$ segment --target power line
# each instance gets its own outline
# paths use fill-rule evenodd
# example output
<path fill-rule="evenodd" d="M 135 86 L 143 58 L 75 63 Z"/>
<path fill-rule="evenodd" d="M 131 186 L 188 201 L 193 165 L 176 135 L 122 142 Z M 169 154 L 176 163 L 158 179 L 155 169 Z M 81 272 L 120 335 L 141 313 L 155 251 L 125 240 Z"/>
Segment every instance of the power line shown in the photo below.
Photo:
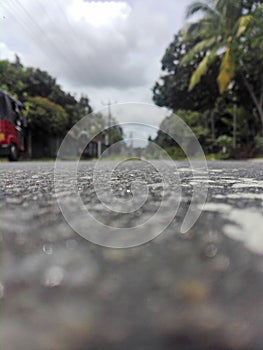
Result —
<path fill-rule="evenodd" d="M 39 0 L 37 0 L 38 7 L 46 14 L 46 16 L 49 20 L 51 22 L 55 25 L 56 28 L 60 29 L 60 27 L 58 25 L 57 21 L 53 20 L 54 16 L 52 17 L 51 18 L 50 14 L 42 4 Z M 58 0 L 55 3 L 60 12 L 63 16 L 66 21 L 68 26 L 70 27 L 73 32 L 74 30 L 74 29 L 71 25 L 66 14 L 65 13 L 62 7 L 58 1 Z M 63 36 L 63 40 L 67 45 L 68 43 Z M 75 34 L 76 36 L 76 33 Z M 75 40 L 75 37 L 74 38 Z"/>
<path fill-rule="evenodd" d="M 16 11 L 16 7 L 11 10 L 11 9 L 6 6 L 8 5 L 3 2 L 2 4 L 5 9 L 11 16 L 12 17 L 16 20 L 24 30 L 24 31 L 28 32 L 28 33 L 31 37 L 32 41 L 34 41 L 37 47 L 44 51 L 43 49 L 44 48 L 39 45 L 39 39 L 38 41 L 32 31 L 32 28 L 29 27 L 27 23 L 22 19 L 20 17 Z"/>
<path fill-rule="evenodd" d="M 76 33 L 75 29 L 72 25 L 68 18 L 68 17 L 61 4 L 60 0 L 57 0 L 56 3 L 57 6 L 61 12 L 68 25 L 71 29 L 73 34 L 74 34 L 74 38 L 75 36 L 78 37 L 78 33 Z"/>
<path fill-rule="evenodd" d="M 30 33 L 30 35 L 35 43 L 37 43 L 37 46 L 42 48 L 43 46 L 44 45 L 40 45 L 39 36 L 38 34 L 36 40 L 36 35 L 34 29 L 32 32 L 32 25 L 45 39 L 47 40 L 45 41 L 50 43 L 52 47 L 56 52 L 62 59 L 68 65 L 72 71 L 74 71 L 76 75 L 82 78 L 83 75 L 77 70 L 76 69 L 75 60 L 73 63 L 69 58 L 69 57 L 64 54 L 61 50 L 47 34 L 41 26 L 35 20 L 27 9 L 23 6 L 19 0 L 13 0 L 12 8 L 16 10 L 16 16 L 13 15 L 13 11 L 5 4 L 5 7 L 14 18 L 19 22 L 20 22 L 26 31 Z M 21 21 L 22 16 L 21 15 L 21 11 L 17 8 L 20 8 L 25 14 L 29 20 L 29 23 L 25 22 L 23 18 Z M 47 53 L 44 49 L 40 49 L 44 52 Z M 10 4 L 10 0 L 9 0 L 9 4 Z M 29 26 L 28 23 L 31 24 Z"/>
<path fill-rule="evenodd" d="M 75 31 L 74 27 L 73 27 L 68 19 L 68 18 L 59 1 L 58 0 L 55 2 L 60 12 L 63 16 L 67 23 L 68 27 L 70 27 L 72 36 L 74 41 L 77 42 L 79 41 L 75 38 L 78 36 Z M 60 28 L 57 22 L 53 20 L 54 16 L 52 17 L 51 17 L 49 12 L 46 9 L 40 2 L 41 1 L 37 0 L 38 7 L 44 12 L 51 23 L 53 23 L 58 30 L 59 33 Z M 75 72 L 82 80 L 83 76 L 82 72 L 78 71 L 75 68 Z M 68 45 L 68 40 L 65 39 L 65 36 L 62 36 L 63 41 L 66 46 Z M 73 63 L 70 59 L 70 64 L 73 64 L 74 67 L 75 65 L 76 60 L 73 60 Z M 74 57 L 77 54 L 79 57 L 79 52 L 71 51 L 74 53 Z M 61 35 L 60 38 L 61 40 Z"/>
<path fill-rule="evenodd" d="M 14 1 L 22 10 L 29 18 L 32 23 L 34 23 L 34 24 L 40 31 L 43 35 L 46 35 L 45 31 L 41 28 L 41 27 L 34 19 L 24 6 L 21 4 L 19 0 L 14 0 Z"/>

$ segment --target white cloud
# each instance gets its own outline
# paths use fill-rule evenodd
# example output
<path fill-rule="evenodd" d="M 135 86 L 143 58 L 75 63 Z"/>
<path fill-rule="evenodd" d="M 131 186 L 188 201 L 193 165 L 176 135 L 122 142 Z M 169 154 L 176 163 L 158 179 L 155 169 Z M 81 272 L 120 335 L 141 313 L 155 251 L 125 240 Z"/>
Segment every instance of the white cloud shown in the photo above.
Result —
<path fill-rule="evenodd" d="M 101 101 L 115 100 L 119 102 L 135 101 L 144 102 L 151 102 L 152 94 L 151 90 L 160 73 L 160 61 L 175 32 L 182 26 L 185 7 L 193 0 L 165 0 L 161 1 L 151 0 L 101 1 L 61 0 L 25 0 L 18 2 L 3 2 L 1 8 L 1 18 L 4 22 L 1 49 L 2 57 L 10 58 L 11 53 L 17 53 L 21 58 L 23 64 L 41 68 L 48 71 L 51 75 L 55 76 L 64 89 L 80 94 L 84 93 L 89 96 L 93 107 L 97 109 L 101 107 Z"/>
<path fill-rule="evenodd" d="M 1 59 L 4 59 L 13 60 L 13 59 L 15 55 L 15 51 L 10 50 L 4 42 L 0 42 L 0 55 Z"/>
<path fill-rule="evenodd" d="M 83 19 L 85 21 L 93 26 L 97 28 L 103 26 L 108 26 L 113 24 L 117 20 L 125 20 L 128 16 L 130 12 L 131 8 L 127 3 L 118 1 L 113 1 L 105 2 L 99 1 L 83 2 L 83 0 L 75 0 L 68 8 L 67 13 L 77 22 Z"/>

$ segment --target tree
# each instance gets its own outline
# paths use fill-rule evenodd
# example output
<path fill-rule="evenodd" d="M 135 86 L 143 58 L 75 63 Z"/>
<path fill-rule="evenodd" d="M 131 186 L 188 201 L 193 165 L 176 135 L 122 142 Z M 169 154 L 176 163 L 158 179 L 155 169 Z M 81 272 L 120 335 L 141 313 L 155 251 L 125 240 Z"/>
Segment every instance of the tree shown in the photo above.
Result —
<path fill-rule="evenodd" d="M 67 123 L 68 117 L 64 109 L 60 106 L 56 104 L 45 98 L 37 96 L 38 97 L 30 97 L 27 106 L 27 115 L 29 126 L 32 130 L 38 134 L 51 134 L 56 135 L 63 134 L 66 130 Z"/>
<path fill-rule="evenodd" d="M 262 127 L 263 125 L 263 5 L 257 7 L 254 11 L 252 19 L 245 33 L 240 41 L 233 42 L 234 59 L 239 65 L 236 74 L 236 84 L 235 88 L 240 96 L 240 102 L 253 112 L 253 106 L 257 114 Z M 247 94 L 251 98 L 247 99 Z M 245 91 L 249 94 L 244 93 Z"/>
<path fill-rule="evenodd" d="M 53 90 L 56 86 L 56 79 L 50 76 L 48 73 L 37 68 L 37 69 L 30 67 L 25 69 L 25 87 L 26 85 L 25 91 L 28 95 L 32 97 L 39 96 L 46 98 L 47 98 L 51 95 Z"/>
<path fill-rule="evenodd" d="M 196 85 L 200 83 L 202 76 L 206 75 L 209 68 L 218 57 L 220 57 L 221 63 L 217 80 L 221 94 L 227 90 L 231 82 L 236 80 L 239 75 L 243 80 L 243 84 L 250 96 L 263 124 L 263 119 L 262 102 L 263 98 L 261 93 L 262 87 L 262 83 L 257 96 L 258 88 L 252 85 L 248 75 L 249 67 L 244 64 L 247 57 L 249 57 L 249 50 L 254 44 L 254 48 L 259 44 L 258 50 L 260 51 L 259 57 L 262 57 L 262 17 L 263 13 L 262 6 L 262 1 L 240 0 L 242 1 L 230 0 L 214 0 L 212 7 L 208 1 L 196 2 L 189 6 L 187 12 L 187 19 L 200 11 L 203 15 L 200 20 L 189 25 L 186 29 L 184 37 L 185 41 L 193 40 L 197 41 L 196 45 L 190 50 L 185 55 L 181 62 L 182 64 L 191 62 L 195 58 L 197 54 L 204 53 L 204 56 L 196 69 L 191 76 L 189 90 L 192 90 Z M 262 68 L 256 70 L 262 77 Z"/>
<path fill-rule="evenodd" d="M 221 58 L 221 64 L 218 77 L 217 78 L 221 94 L 226 90 L 234 75 L 234 63 L 231 54 L 231 45 L 233 38 L 238 37 L 247 29 L 248 24 L 251 19 L 251 15 L 247 14 L 242 16 L 242 1 L 230 0 L 214 0 L 213 5 L 209 5 L 209 0 L 201 2 L 196 2 L 187 7 L 187 19 L 197 13 L 202 12 L 203 16 L 199 21 L 190 24 L 186 29 L 185 36 L 185 40 L 197 40 L 196 44 L 191 50 L 187 52 L 182 62 L 189 62 L 193 59 L 195 55 L 201 52 L 205 54 L 202 60 L 192 75 L 189 87 L 190 90 L 196 86 L 200 81 L 201 77 L 206 74 L 208 68 L 219 54 Z"/>
<path fill-rule="evenodd" d="M 25 68 L 22 64 L 18 56 L 17 55 L 13 63 L 6 60 L 0 61 L 1 88 L 9 92 L 23 102 L 27 102 L 29 98 L 39 96 L 47 99 L 62 107 L 66 112 L 68 116 L 68 120 L 67 129 L 69 129 L 79 120 L 92 111 L 92 109 L 90 105 L 88 96 L 83 96 L 78 100 L 71 94 L 64 91 L 56 81 L 56 79 L 46 72 L 42 70 L 31 67 Z"/>
<path fill-rule="evenodd" d="M 91 108 L 88 96 L 84 95 L 82 95 L 79 101 L 79 106 L 81 110 L 81 112 L 85 115 L 87 115 L 91 113 L 92 112 L 92 108 Z"/>
<path fill-rule="evenodd" d="M 92 111 L 92 109 L 89 103 L 89 100 L 87 96 L 85 97 L 81 97 L 79 101 L 73 96 L 69 93 L 64 92 L 59 85 L 56 85 L 52 90 L 51 94 L 48 97 L 50 100 L 57 104 L 61 105 L 65 110 L 68 115 L 68 120 L 67 129 L 71 129 L 73 125 L 79 121 L 81 119 Z"/>
<path fill-rule="evenodd" d="M 156 104 L 160 106 L 165 106 L 175 111 L 179 109 L 196 110 L 202 111 L 213 108 L 213 106 L 219 93 L 217 85 L 215 81 L 216 77 L 216 73 L 219 66 L 219 60 L 214 62 L 209 68 L 206 76 L 202 77 L 203 88 L 196 87 L 189 92 L 188 87 L 189 81 L 192 74 L 202 59 L 203 55 L 202 53 L 196 55 L 194 59 L 189 62 L 183 64 L 179 64 L 185 55 L 185 53 L 192 49 L 194 42 L 192 41 L 183 41 L 182 33 L 180 32 L 175 35 L 173 41 L 166 50 L 161 62 L 162 64 L 162 70 L 164 73 L 161 77 L 161 81 L 156 83 L 153 89 L 153 99 Z"/>
<path fill-rule="evenodd" d="M 7 60 L 2 60 L 0 61 L 0 65 L 1 89 L 8 91 L 11 94 L 20 99 L 21 99 L 25 90 L 26 85 L 25 82 L 25 72 L 18 56 L 15 57 L 15 62 L 11 63 Z"/>

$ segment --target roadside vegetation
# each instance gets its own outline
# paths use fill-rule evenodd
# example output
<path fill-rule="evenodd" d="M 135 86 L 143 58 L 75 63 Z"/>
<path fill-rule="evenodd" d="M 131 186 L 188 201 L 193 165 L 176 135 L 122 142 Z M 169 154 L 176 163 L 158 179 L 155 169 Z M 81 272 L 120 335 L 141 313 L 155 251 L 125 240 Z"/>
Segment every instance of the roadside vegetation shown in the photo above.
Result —
<path fill-rule="evenodd" d="M 174 35 L 174 39 L 166 50 L 162 60 L 162 75 L 153 88 L 153 100 L 157 105 L 166 107 L 186 121 L 196 134 L 205 152 L 211 158 L 245 158 L 263 155 L 263 0 L 215 0 L 213 1 L 198 1 L 189 6 L 186 11 L 187 25 Z M 166 148 L 170 154 L 174 153 L 176 158 L 179 151 L 173 141 L 160 131 L 155 141 L 159 145 Z M 160 124 L 172 133 L 174 126 L 175 118 L 169 116 Z"/>
<path fill-rule="evenodd" d="M 167 48 L 161 61 L 163 72 L 153 88 L 153 100 L 156 105 L 168 108 L 172 114 L 160 121 L 160 131 L 154 141 L 174 159 L 183 159 L 185 155 L 176 143 L 161 130 L 167 130 L 172 137 L 176 132 L 176 118 L 172 113 L 176 114 L 190 126 L 197 137 L 209 159 L 242 159 L 252 157 L 263 157 L 263 0 L 203 0 L 191 4 L 186 10 L 186 25 L 175 35 L 173 40 Z M 45 148 L 49 136 L 61 140 L 74 124 L 92 111 L 88 96 L 77 97 L 63 90 L 53 77 L 38 68 L 24 67 L 17 55 L 14 62 L 6 60 L 0 61 L 0 73 L 1 77 L 0 88 L 7 91 L 23 102 L 30 131 L 37 142 L 38 148 Z M 97 130 L 107 129 L 108 121 L 101 114 L 93 114 L 87 132 L 93 134 Z M 123 135 L 120 128 L 113 128 L 110 132 L 99 135 L 104 139 L 108 138 L 108 144 L 121 140 Z"/>
<path fill-rule="evenodd" d="M 37 132 L 41 135 L 62 135 L 86 114 L 91 112 L 92 110 L 87 96 L 82 96 L 79 100 L 71 94 L 66 92 L 57 84 L 56 79 L 51 76 L 46 72 L 37 68 L 27 67 L 23 66 L 18 56 L 16 56 L 15 61 L 11 62 L 7 60 L 0 60 L 1 89 L 6 91 L 24 103 L 25 109 L 24 114 L 26 115 L 30 129 L 35 133 Z"/>
<path fill-rule="evenodd" d="M 28 67 L 24 67 L 17 55 L 14 62 L 7 60 L 0 60 L 0 75 L 1 77 L 0 88 L 8 92 L 23 103 L 25 109 L 24 112 L 28 122 L 28 135 L 30 135 L 31 144 L 33 151 L 33 158 L 49 158 L 55 156 L 60 142 L 73 125 L 84 117 L 92 113 L 86 129 L 87 135 L 94 135 L 108 127 L 108 121 L 101 113 L 93 113 L 88 96 L 82 96 L 78 98 L 70 93 L 64 91 L 61 87 L 51 75 L 45 71 L 36 68 Z M 122 139 L 122 132 L 121 128 L 111 127 L 108 132 L 111 137 L 110 141 L 115 142 Z M 99 136 L 105 141 L 107 132 Z M 117 124 L 116 120 L 112 117 L 112 124 Z M 77 141 L 78 135 L 73 135 Z"/>

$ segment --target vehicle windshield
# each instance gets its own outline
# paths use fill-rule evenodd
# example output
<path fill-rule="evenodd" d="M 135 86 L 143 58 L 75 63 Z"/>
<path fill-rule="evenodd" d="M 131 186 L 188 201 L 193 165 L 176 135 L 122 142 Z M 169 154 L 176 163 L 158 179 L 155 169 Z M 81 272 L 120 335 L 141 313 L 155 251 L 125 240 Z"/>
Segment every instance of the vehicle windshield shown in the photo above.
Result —
<path fill-rule="evenodd" d="M 7 119 L 7 108 L 6 99 L 4 94 L 0 92 L 0 119 Z"/>

